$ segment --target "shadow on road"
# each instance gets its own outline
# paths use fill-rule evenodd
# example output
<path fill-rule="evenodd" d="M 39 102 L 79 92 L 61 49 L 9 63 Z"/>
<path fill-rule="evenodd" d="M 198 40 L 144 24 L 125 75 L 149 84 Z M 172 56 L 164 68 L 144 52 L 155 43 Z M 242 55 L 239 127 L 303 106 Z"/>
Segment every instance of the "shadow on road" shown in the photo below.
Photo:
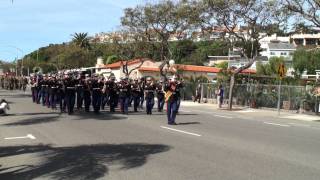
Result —
<path fill-rule="evenodd" d="M 178 125 L 189 125 L 198 124 L 202 124 L 199 122 L 186 122 L 184 123 L 178 123 Z"/>
<path fill-rule="evenodd" d="M 20 121 L 4 124 L 2 125 L 4 126 L 15 126 L 30 125 L 46 123 L 54 122 L 59 120 L 59 116 L 54 116 L 50 117 L 33 117 L 25 119 L 19 120 Z"/>
<path fill-rule="evenodd" d="M 42 159 L 42 162 L 35 164 L 26 164 L 29 162 L 26 162 L 22 165 L 17 165 L 10 167 L 0 168 L 0 179 L 32 179 L 44 176 L 54 179 L 84 179 L 88 180 L 100 178 L 107 174 L 109 170 L 108 166 L 113 165 L 120 166 L 120 170 L 125 170 L 138 167 L 144 165 L 147 161 L 149 155 L 155 154 L 167 151 L 171 148 L 165 145 L 157 144 L 98 144 L 96 145 L 87 145 L 71 147 L 53 147 L 49 145 L 23 146 L 0 147 L 0 158 L 35 153 L 38 157 Z"/>
<path fill-rule="evenodd" d="M 0 94 L 0 97 L 15 98 L 19 98 L 32 97 L 32 95 L 28 94 Z"/>
<path fill-rule="evenodd" d="M 71 115 L 77 117 L 74 119 L 73 120 L 104 120 L 121 120 L 125 120 L 129 118 L 126 116 L 117 116 L 108 112 L 101 112 L 98 114 L 96 114 L 92 112 L 86 113 L 88 112 L 79 112 L 81 113 L 76 113 L 73 115 Z"/>

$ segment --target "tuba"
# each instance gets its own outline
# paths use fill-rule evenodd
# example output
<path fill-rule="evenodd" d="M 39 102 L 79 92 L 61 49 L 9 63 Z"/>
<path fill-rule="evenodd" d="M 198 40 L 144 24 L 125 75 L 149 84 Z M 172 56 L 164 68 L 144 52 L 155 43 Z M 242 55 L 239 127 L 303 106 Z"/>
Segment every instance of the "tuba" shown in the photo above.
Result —
<path fill-rule="evenodd" d="M 165 92 L 165 102 L 168 102 L 173 93 L 172 91 L 168 90 L 169 91 Z"/>
<path fill-rule="evenodd" d="M 170 98 L 173 94 L 173 93 L 176 89 L 176 84 L 174 83 L 170 83 L 169 88 L 170 89 L 166 92 L 165 93 L 165 102 L 168 102 Z"/>

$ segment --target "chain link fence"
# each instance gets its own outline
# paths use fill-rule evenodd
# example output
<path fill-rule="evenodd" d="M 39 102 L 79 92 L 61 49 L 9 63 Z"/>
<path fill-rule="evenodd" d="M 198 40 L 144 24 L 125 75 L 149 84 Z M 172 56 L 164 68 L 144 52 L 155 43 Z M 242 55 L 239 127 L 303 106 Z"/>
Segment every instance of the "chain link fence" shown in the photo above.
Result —
<path fill-rule="evenodd" d="M 279 85 L 253 84 L 235 84 L 233 92 L 233 105 L 237 106 L 255 108 L 268 108 L 277 109 L 278 103 L 278 99 Z M 319 104 L 320 98 L 318 98 L 311 93 L 314 87 L 302 86 L 297 86 L 281 85 L 280 90 L 280 108 L 284 110 L 300 112 L 319 112 Z M 201 102 L 206 103 L 210 103 L 217 104 L 217 99 L 216 91 L 218 88 L 219 84 L 215 83 L 201 83 Z M 197 84 L 186 83 L 184 88 L 181 94 L 184 100 L 194 100 Z M 222 84 L 224 91 L 224 99 L 223 104 L 228 104 L 229 94 L 229 84 Z"/>

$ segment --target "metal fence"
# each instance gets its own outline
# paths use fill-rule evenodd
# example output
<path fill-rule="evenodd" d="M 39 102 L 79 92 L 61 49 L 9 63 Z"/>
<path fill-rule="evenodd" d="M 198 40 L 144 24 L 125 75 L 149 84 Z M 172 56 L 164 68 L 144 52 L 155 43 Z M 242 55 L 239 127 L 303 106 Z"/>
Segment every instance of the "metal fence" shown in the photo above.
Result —
<path fill-rule="evenodd" d="M 278 99 L 279 85 L 253 84 L 235 84 L 233 92 L 233 105 L 246 107 L 257 108 L 270 108 L 277 109 L 278 103 Z M 289 110 L 303 112 L 317 112 L 319 108 L 319 101 L 317 97 L 312 95 L 311 90 L 312 92 L 313 87 L 300 86 L 296 86 L 280 85 L 280 108 L 285 110 Z M 201 98 L 201 102 L 210 103 L 217 103 L 217 96 L 215 92 L 218 88 L 218 83 L 202 83 Z M 197 85 L 196 84 L 186 83 L 184 88 L 182 92 L 182 98 L 185 100 L 193 100 L 195 93 Z M 223 84 L 224 94 L 224 104 L 228 104 L 229 88 L 228 84 Z"/>

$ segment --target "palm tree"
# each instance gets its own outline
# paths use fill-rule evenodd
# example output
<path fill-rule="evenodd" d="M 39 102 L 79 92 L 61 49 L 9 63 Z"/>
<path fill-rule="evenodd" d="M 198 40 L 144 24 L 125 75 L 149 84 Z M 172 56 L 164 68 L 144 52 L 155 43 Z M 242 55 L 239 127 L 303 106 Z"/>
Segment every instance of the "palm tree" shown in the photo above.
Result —
<path fill-rule="evenodd" d="M 74 43 L 81 48 L 85 49 L 89 49 L 90 47 L 88 35 L 88 33 L 75 33 L 72 35 L 73 39 L 72 37 L 72 42 Z"/>

